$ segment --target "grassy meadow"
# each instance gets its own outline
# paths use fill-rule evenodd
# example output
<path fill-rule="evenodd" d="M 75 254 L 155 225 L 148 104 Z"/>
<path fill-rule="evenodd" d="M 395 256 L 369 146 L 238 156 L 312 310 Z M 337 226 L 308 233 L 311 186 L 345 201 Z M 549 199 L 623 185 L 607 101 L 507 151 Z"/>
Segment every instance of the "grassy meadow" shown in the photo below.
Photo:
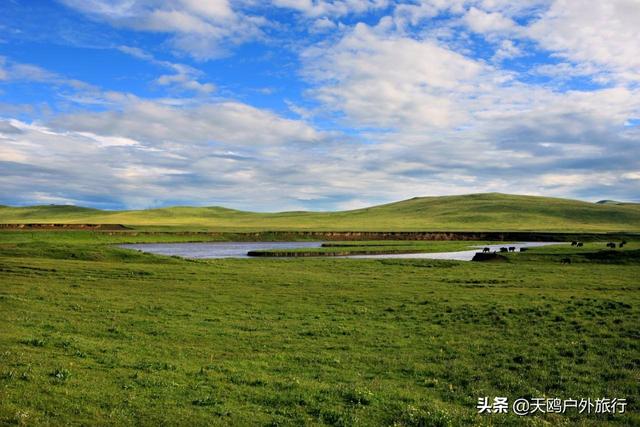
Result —
<path fill-rule="evenodd" d="M 616 231 L 640 231 L 640 203 L 609 203 L 601 204 L 555 198 L 488 193 L 458 196 L 422 197 L 389 204 L 354 210 L 337 212 L 295 212 L 263 213 L 247 212 L 217 207 L 178 207 L 132 211 L 108 211 L 70 206 L 0 207 L 0 223 L 84 223 L 121 224 L 149 230 L 179 230 L 256 231 L 272 230 L 357 231 L 517 231 L 607 232 Z"/>
<path fill-rule="evenodd" d="M 190 260 L 146 254 L 112 247 L 132 237 L 88 232 L 19 232 L 0 232 L 0 386 L 0 425 L 331 425 L 335 426 L 582 425 L 639 425 L 640 369 L 640 242 L 630 242 L 623 250 L 605 251 L 603 242 L 585 243 L 585 247 L 551 246 L 508 255 L 508 262 L 484 263 L 426 260 L 365 260 L 326 258 Z M 521 418 L 510 414 L 477 415 L 476 404 L 479 396 L 586 398 L 626 398 L 629 406 L 625 415 L 539 415 Z M 470 242 L 420 242 L 423 250 L 458 250 Z M 167 241 L 167 236 L 138 236 L 135 241 Z M 172 236 L 173 241 L 194 240 L 194 236 Z M 380 242 L 359 242 L 355 244 L 374 247 Z M 568 266 L 559 262 L 565 256 L 573 260 Z"/>

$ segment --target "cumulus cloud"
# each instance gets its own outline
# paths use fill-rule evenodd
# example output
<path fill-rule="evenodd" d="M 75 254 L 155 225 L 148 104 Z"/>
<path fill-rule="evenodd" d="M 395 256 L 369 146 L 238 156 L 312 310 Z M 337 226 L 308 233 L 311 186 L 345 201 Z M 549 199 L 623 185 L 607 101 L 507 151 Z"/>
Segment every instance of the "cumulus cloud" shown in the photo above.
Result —
<path fill-rule="evenodd" d="M 377 156 L 365 147 L 347 147 L 334 135 L 321 134 L 301 122 L 288 120 L 241 105 L 204 106 L 187 111 L 167 110 L 165 106 L 137 105 L 120 115 L 102 114 L 63 117 L 59 123 L 41 124 L 11 120 L 1 127 L 0 152 L 4 178 L 0 184 L 3 194 L 11 194 L 10 203 L 60 202 L 109 207 L 145 207 L 169 203 L 220 204 L 244 208 L 276 210 L 309 208 L 321 200 L 325 207 L 336 207 L 356 196 L 388 198 L 397 195 L 409 195 L 402 182 L 391 182 L 382 170 L 366 170 L 362 167 Z M 168 128 L 186 129 L 185 124 L 194 131 L 185 135 L 178 132 L 167 132 Z M 31 177 L 24 181 L 25 173 Z"/>
<path fill-rule="evenodd" d="M 507 40 L 502 40 L 498 48 L 492 58 L 493 61 L 498 62 L 503 60 L 512 58 L 524 55 L 524 53 L 520 47 L 519 47 L 511 40 L 505 39 Z"/>
<path fill-rule="evenodd" d="M 261 27 L 266 23 L 265 19 L 258 16 L 251 16 L 233 8 L 228 0 L 199 1 L 191 0 L 174 0 L 162 2 L 151 0 L 118 0 L 114 1 L 100 0 L 63 0 L 66 5 L 95 18 L 106 21 L 115 26 L 144 31 L 170 34 L 172 47 L 189 54 L 195 58 L 203 60 L 224 56 L 228 53 L 226 45 L 236 45 L 243 42 L 261 37 L 262 33 Z"/>
<path fill-rule="evenodd" d="M 592 64 L 614 72 L 622 80 L 640 81 L 640 8 L 636 0 L 614 0 L 603 2 L 595 2 L 583 0 L 556 0 L 541 18 L 530 25 L 527 30 L 529 36 L 538 42 L 544 48 L 555 52 L 563 57 L 576 63 Z"/>
<path fill-rule="evenodd" d="M 339 17 L 351 14 L 358 14 L 373 10 L 386 8 L 390 4 L 389 0 L 334 0 L 330 1 L 322 0 L 272 0 L 273 5 L 279 7 L 292 9 L 301 12 L 310 17 L 331 16 Z"/>
<path fill-rule="evenodd" d="M 287 164 L 288 152 L 298 144 L 317 144 L 323 137 L 301 123 L 285 120 L 247 106 L 226 104 L 205 106 L 187 111 L 147 103 L 130 107 L 122 114 L 107 113 L 90 115 L 67 116 L 58 123 L 45 124 L 27 123 L 16 120 L 5 121 L 0 128 L 0 158 L 3 164 L 2 194 L 14 194 L 15 202 L 37 200 L 38 194 L 67 195 L 70 201 L 81 201 L 85 204 L 94 204 L 97 200 L 104 204 L 144 207 L 168 200 L 178 200 L 198 202 L 235 199 L 237 194 L 247 195 L 247 191 L 259 199 L 267 181 L 278 181 L 277 169 L 284 173 L 297 173 L 297 169 Z M 186 124 L 192 131 L 184 133 Z M 23 179 L 25 173 L 29 174 L 30 180 Z"/>
<path fill-rule="evenodd" d="M 637 88 L 622 86 L 610 88 L 567 91 L 522 81 L 516 73 L 500 69 L 457 52 L 429 37 L 414 37 L 382 22 L 376 27 L 359 24 L 334 44 L 323 43 L 304 52 L 305 76 L 317 85 L 310 93 L 324 106 L 336 112 L 346 123 L 368 129 L 366 139 L 375 143 L 382 163 L 387 164 L 390 175 L 404 180 L 409 188 L 428 188 L 429 194 L 439 193 L 438 179 L 446 182 L 450 191 L 506 191 L 561 195 L 574 194 L 585 197 L 598 191 L 629 191 L 632 184 L 628 176 L 611 171 L 637 170 L 638 158 L 634 154 L 640 141 L 638 130 L 629 131 L 626 123 L 640 111 L 640 94 Z M 493 14 L 483 15 L 475 28 L 479 32 L 523 34 L 513 21 Z M 510 39 L 502 39 L 493 61 L 520 55 L 522 51 Z M 562 176 L 573 177 L 562 184 L 558 182 Z M 465 5 L 461 4 L 460 15 L 465 16 Z M 438 8 L 432 7 L 427 13 L 436 14 Z M 577 186 L 575 176 L 585 179 Z"/>
<path fill-rule="evenodd" d="M 380 202 L 425 195 L 496 191 L 591 198 L 600 193 L 620 198 L 634 189 L 640 164 L 634 153 L 640 138 L 638 130 L 624 127 L 623 119 L 636 105 L 632 93 L 612 90 L 596 94 L 573 93 L 570 99 L 550 94 L 538 94 L 534 103 L 483 111 L 469 128 L 425 133 L 414 127 L 362 134 L 371 143 L 363 144 L 342 134 L 322 132 L 303 121 L 287 119 L 270 112 L 236 102 L 178 106 L 147 100 L 131 100 L 118 111 L 76 113 L 57 117 L 46 123 L 28 123 L 15 120 L 0 122 L 0 158 L 3 163 L 2 193 L 12 195 L 11 203 L 31 203 L 35 200 L 52 200 L 108 207 L 144 207 L 176 203 L 219 204 L 247 209 L 282 210 L 321 207 L 345 209 L 364 206 L 366 200 Z M 567 105 L 574 105 L 574 113 L 567 113 Z"/>
<path fill-rule="evenodd" d="M 29 64 L 25 64 L 8 61 L 6 57 L 0 56 L 0 80 L 26 80 L 42 82 L 50 82 L 60 79 L 57 75 L 37 66 Z"/>
<path fill-rule="evenodd" d="M 0 119 L 1 193 L 10 195 L 3 203 L 63 202 L 108 207 L 145 207 L 170 204 L 219 204 L 246 209 L 281 210 L 309 208 L 351 208 L 417 196 L 494 191 L 589 198 L 636 199 L 640 167 L 637 151 L 640 140 L 640 89 L 637 85 L 638 62 L 637 8 L 625 0 L 586 5 L 570 1 L 430 0 L 400 4 L 366 0 L 322 1 L 273 0 L 272 5 L 295 11 L 297 21 L 316 31 L 300 52 L 301 75 L 306 82 L 308 98 L 283 101 L 299 120 L 237 100 L 205 97 L 216 89 L 199 69 L 181 62 L 159 60 L 148 51 L 121 45 L 120 51 L 160 67 L 163 73 L 153 77 L 155 84 L 171 89 L 172 98 L 149 99 L 136 94 L 84 88 L 82 84 L 35 66 L 0 59 L 0 82 L 29 81 L 46 82 L 75 87 L 74 99 L 101 105 L 35 120 Z M 204 60 L 220 54 L 223 44 L 231 46 L 260 36 L 267 19 L 258 17 L 258 2 L 139 1 L 65 0 L 68 5 L 115 26 L 170 34 L 172 46 Z M 334 25 L 373 11 L 388 15 L 376 22 Z M 528 54 L 549 59 L 509 70 L 506 59 L 527 58 Z M 493 49 L 483 58 L 473 53 L 472 39 L 478 37 Z M 563 86 L 564 82 L 578 77 L 595 84 Z"/>
<path fill-rule="evenodd" d="M 481 33 L 505 32 L 514 30 L 517 26 L 514 21 L 499 12 L 486 12 L 474 7 L 471 7 L 464 17 L 465 22 L 473 31 Z"/>
<path fill-rule="evenodd" d="M 205 144 L 218 142 L 248 146 L 301 142 L 309 143 L 321 141 L 324 135 L 303 122 L 283 118 L 271 112 L 255 108 L 239 102 L 221 102 L 187 107 L 173 106 L 159 101 L 137 100 L 124 105 L 121 111 L 90 112 L 59 116 L 51 120 L 51 125 L 61 130 L 80 131 L 112 136 L 126 136 L 135 140 L 144 141 L 148 145 L 170 147 L 174 144 L 188 144 L 191 148 L 198 144 Z"/>
<path fill-rule="evenodd" d="M 325 32 L 333 30 L 337 28 L 337 24 L 333 21 L 325 17 L 314 20 L 311 31 L 318 33 Z"/>
<path fill-rule="evenodd" d="M 415 4 L 399 4 L 394 11 L 394 24 L 399 28 L 418 25 L 432 18 L 446 14 L 457 17 L 458 21 L 447 19 L 440 25 L 442 29 L 453 26 L 459 23 L 473 32 L 483 35 L 487 41 L 495 45 L 496 52 L 494 58 L 500 60 L 514 54 L 513 46 L 505 46 L 505 40 L 537 43 L 539 47 L 570 62 L 577 76 L 586 75 L 583 71 L 590 69 L 594 78 L 602 83 L 609 83 L 613 77 L 621 82 L 637 82 L 640 78 L 640 43 L 640 8 L 636 0 L 615 0 L 603 2 L 594 2 L 586 0 L 530 0 L 517 2 L 498 0 L 459 0 L 448 2 L 436 0 L 426 0 Z"/>
<path fill-rule="evenodd" d="M 350 119 L 361 126 L 404 128 L 419 127 L 423 128 L 455 126 L 465 119 L 465 111 L 461 108 L 459 96 L 463 98 L 474 90 L 475 85 L 493 85 L 492 79 L 500 79 L 506 76 L 489 76 L 487 66 L 443 47 L 432 41 L 395 36 L 363 24 L 358 24 L 335 45 L 310 48 L 303 55 L 306 77 L 320 85 L 311 92 L 332 110 L 342 111 Z"/>
<path fill-rule="evenodd" d="M 171 86 L 186 90 L 204 94 L 208 94 L 215 91 L 215 85 L 208 83 L 203 83 L 198 80 L 204 73 L 190 66 L 183 64 L 159 60 L 152 55 L 139 48 L 124 45 L 118 47 L 118 50 L 134 57 L 151 63 L 170 70 L 173 74 L 168 74 L 162 75 L 155 80 L 156 83 L 163 86 Z"/>
<path fill-rule="evenodd" d="M 416 26 L 434 17 L 449 15 L 460 18 L 463 24 L 469 25 L 481 32 L 494 31 L 500 29 L 510 29 L 514 24 L 513 19 L 537 13 L 542 7 L 546 7 L 550 0 L 521 0 L 516 2 L 509 0 L 422 0 L 418 2 L 401 2 L 395 7 L 393 15 L 394 21 L 401 27 Z"/>
<path fill-rule="evenodd" d="M 23 63 L 10 60 L 4 56 L 0 56 L 0 82 L 22 81 L 31 82 L 44 83 L 70 87 L 74 89 L 83 90 L 93 89 L 93 86 L 81 81 L 67 78 L 58 74 L 45 69 L 36 65 Z"/>

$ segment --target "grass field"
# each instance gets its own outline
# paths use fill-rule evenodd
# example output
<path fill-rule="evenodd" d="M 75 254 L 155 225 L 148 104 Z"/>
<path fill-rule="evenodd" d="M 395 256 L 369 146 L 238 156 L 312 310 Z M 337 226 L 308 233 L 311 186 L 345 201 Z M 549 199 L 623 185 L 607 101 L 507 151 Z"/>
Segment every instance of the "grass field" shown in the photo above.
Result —
<path fill-rule="evenodd" d="M 640 384 L 640 242 L 631 242 L 620 252 L 603 251 L 603 243 L 587 243 L 584 248 L 545 247 L 507 256 L 509 263 L 474 263 L 427 260 L 284 259 L 192 260 L 155 256 L 111 247 L 129 237 L 86 232 L 1 232 L 0 237 L 0 387 L 0 424 L 49 425 L 381 425 L 416 426 L 499 425 L 639 425 Z M 586 398 L 627 398 L 627 414 L 611 416 L 542 415 L 520 418 L 513 415 L 477 415 L 476 404 L 479 396 Z M 438 250 L 457 250 L 461 242 L 433 242 Z M 174 241 L 193 240 L 193 236 L 174 236 Z M 569 266 L 559 263 L 567 255 L 573 260 Z M 168 237 L 143 236 L 148 242 Z"/>
<path fill-rule="evenodd" d="M 0 223 L 87 223 L 120 224 L 149 229 L 241 231 L 272 230 L 324 230 L 411 231 L 436 230 L 459 231 L 523 230 L 576 232 L 587 231 L 640 231 L 640 204 L 599 204 L 563 199 L 490 193 L 461 196 L 429 197 L 417 198 L 396 203 L 343 212 L 302 212 L 260 213 L 246 212 L 216 207 L 179 207 L 134 211 L 107 211 L 67 206 L 0 207 Z"/>

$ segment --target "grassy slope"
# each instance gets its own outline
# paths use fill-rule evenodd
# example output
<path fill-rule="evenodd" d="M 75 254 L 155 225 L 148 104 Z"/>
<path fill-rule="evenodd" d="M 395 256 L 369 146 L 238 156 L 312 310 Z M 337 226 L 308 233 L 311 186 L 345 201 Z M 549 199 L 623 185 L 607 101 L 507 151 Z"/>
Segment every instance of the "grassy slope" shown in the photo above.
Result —
<path fill-rule="evenodd" d="M 0 424 L 55 425 L 396 425 L 400 426 L 517 425 L 639 425 L 638 409 L 640 356 L 637 327 L 640 322 L 639 242 L 630 242 L 622 259 L 587 255 L 601 252 L 602 243 L 588 243 L 585 248 L 558 247 L 534 249 L 524 254 L 509 254 L 510 263 L 490 264 L 421 260 L 341 260 L 331 259 L 186 261 L 111 248 L 109 236 L 101 244 L 86 238 L 89 233 L 12 233 L 0 241 L 0 404 Z M 511 415 L 477 416 L 475 406 L 480 396 L 586 398 L 613 397 L 630 399 L 627 415 L 599 417 L 570 414 L 518 418 Z M 559 260 L 568 254 L 575 262 L 561 266 Z M 458 242 L 436 242 L 454 247 Z"/>
<path fill-rule="evenodd" d="M 599 204 L 563 199 L 490 193 L 473 195 L 417 198 L 400 202 L 363 209 L 339 212 L 306 212 L 252 213 L 216 207 L 179 207 L 134 211 L 104 211 L 68 206 L 41 206 L 20 208 L 0 207 L 0 223 L 116 223 L 137 226 L 170 226 L 188 229 L 242 230 L 369 230 L 373 231 L 428 230 L 486 231 L 497 230 L 574 231 L 640 231 L 640 204 Z"/>

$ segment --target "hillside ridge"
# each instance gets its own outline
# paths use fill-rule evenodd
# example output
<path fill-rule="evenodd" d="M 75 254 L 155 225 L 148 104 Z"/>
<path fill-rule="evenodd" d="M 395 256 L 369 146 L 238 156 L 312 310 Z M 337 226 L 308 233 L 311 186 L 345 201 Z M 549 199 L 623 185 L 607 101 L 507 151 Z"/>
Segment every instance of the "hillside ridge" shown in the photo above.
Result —
<path fill-rule="evenodd" d="M 417 197 L 401 201 L 357 209 L 331 212 L 297 211 L 266 213 L 243 211 L 217 206 L 197 207 L 179 206 L 139 210 L 110 211 L 67 205 L 48 205 L 17 207 L 0 207 L 0 223 L 57 223 L 120 224 L 137 227 L 179 227 L 183 229 L 254 231 L 304 230 L 397 231 L 441 230 L 568 231 L 640 231 L 640 203 L 595 203 L 577 200 L 548 197 L 494 193 L 479 193 L 466 195 Z"/>

